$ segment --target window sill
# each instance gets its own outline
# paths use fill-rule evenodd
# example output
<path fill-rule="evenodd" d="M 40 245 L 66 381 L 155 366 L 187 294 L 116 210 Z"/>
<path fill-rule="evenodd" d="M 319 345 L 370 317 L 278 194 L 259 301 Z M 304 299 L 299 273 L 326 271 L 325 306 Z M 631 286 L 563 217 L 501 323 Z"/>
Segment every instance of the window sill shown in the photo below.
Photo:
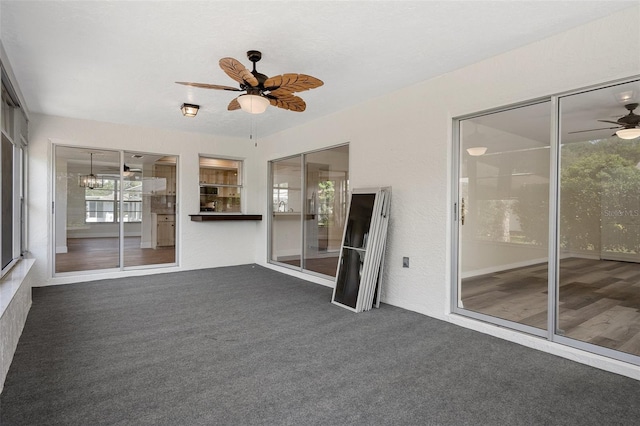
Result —
<path fill-rule="evenodd" d="M 0 317 L 2 316 L 25 280 L 28 273 L 35 261 L 34 259 L 20 259 L 5 276 L 0 279 Z"/>
<path fill-rule="evenodd" d="M 188 215 L 191 217 L 191 221 L 203 222 L 204 221 L 253 221 L 251 220 L 262 221 L 262 215 L 252 214 L 230 214 L 220 213 L 218 214 L 196 214 Z"/>

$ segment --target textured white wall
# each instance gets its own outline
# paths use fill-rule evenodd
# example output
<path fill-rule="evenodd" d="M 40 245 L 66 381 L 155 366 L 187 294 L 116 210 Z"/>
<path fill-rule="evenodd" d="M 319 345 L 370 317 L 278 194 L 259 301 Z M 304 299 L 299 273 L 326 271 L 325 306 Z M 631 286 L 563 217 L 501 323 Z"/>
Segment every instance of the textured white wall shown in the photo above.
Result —
<path fill-rule="evenodd" d="M 52 261 L 51 248 L 54 242 L 50 240 L 52 219 L 50 206 L 53 199 L 50 191 L 52 163 L 51 154 L 52 143 L 76 146 L 131 150 L 145 152 L 178 155 L 179 219 L 177 225 L 179 229 L 179 268 L 164 268 L 154 272 L 202 268 L 240 264 L 253 263 L 255 258 L 254 249 L 256 242 L 256 223 L 252 221 L 242 222 L 191 222 L 188 215 L 199 213 L 198 164 L 198 154 L 204 154 L 245 158 L 246 213 L 262 213 L 265 204 L 256 199 L 255 180 L 263 177 L 254 173 L 256 160 L 255 148 L 250 141 L 192 133 L 178 132 L 33 114 L 30 122 L 29 169 L 30 194 L 29 201 L 29 249 L 37 260 L 34 273 L 36 285 L 44 285 L 136 274 L 149 273 L 149 271 L 123 272 L 96 275 L 90 274 L 67 278 L 51 279 Z"/>

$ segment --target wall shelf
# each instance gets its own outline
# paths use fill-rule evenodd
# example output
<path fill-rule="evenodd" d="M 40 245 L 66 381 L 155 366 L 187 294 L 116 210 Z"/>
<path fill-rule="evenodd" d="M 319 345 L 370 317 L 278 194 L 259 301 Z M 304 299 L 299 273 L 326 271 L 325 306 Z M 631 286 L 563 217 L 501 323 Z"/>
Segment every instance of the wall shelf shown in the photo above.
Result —
<path fill-rule="evenodd" d="M 190 214 L 191 221 L 203 222 L 204 221 L 249 221 L 253 220 L 262 221 L 262 215 L 254 214 L 194 214 Z"/>

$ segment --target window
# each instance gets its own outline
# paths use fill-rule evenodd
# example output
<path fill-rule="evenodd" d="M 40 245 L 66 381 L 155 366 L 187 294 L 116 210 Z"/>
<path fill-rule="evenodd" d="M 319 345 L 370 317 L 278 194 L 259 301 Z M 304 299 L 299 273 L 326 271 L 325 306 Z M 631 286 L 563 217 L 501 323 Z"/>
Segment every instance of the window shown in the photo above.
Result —
<path fill-rule="evenodd" d="M 2 97 L 1 120 L 2 126 L 0 150 L 0 179 L 1 183 L 0 198 L 0 213 L 1 217 L 0 238 L 0 262 L 1 276 L 5 275 L 16 262 L 25 248 L 22 244 L 24 237 L 25 212 L 24 207 L 24 165 L 26 158 L 26 135 L 27 121 L 19 105 L 3 68 L 2 73 Z"/>
<path fill-rule="evenodd" d="M 230 212 L 241 213 L 242 176 L 243 162 L 240 160 L 234 160 L 210 157 L 200 155 L 199 164 L 200 212 Z"/>
<path fill-rule="evenodd" d="M 119 222 L 117 204 L 119 200 L 117 195 L 120 183 L 119 179 L 111 178 L 103 178 L 103 187 L 93 189 L 85 188 L 85 198 L 86 212 L 85 223 L 96 222 L 106 222 L 108 223 Z M 122 218 L 124 222 L 140 222 L 142 219 L 142 182 L 125 180 L 123 188 L 123 197 L 124 197 Z"/>

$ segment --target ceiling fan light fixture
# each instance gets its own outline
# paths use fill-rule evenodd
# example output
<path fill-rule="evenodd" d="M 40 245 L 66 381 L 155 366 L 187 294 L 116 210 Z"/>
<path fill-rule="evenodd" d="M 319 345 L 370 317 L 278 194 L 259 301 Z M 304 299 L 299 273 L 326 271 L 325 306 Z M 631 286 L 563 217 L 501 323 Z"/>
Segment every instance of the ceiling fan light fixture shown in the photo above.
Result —
<path fill-rule="evenodd" d="M 260 114 L 265 112 L 270 103 L 268 99 L 262 96 L 250 94 L 242 94 L 237 99 L 243 111 L 253 114 Z"/>
<path fill-rule="evenodd" d="M 477 147 L 472 147 L 467 149 L 468 154 L 472 156 L 481 156 L 485 154 L 488 148 L 487 147 L 479 146 Z"/>
<path fill-rule="evenodd" d="M 190 117 L 195 117 L 197 114 L 199 109 L 199 105 L 184 103 L 181 105 L 181 109 L 183 116 Z"/>
<path fill-rule="evenodd" d="M 640 137 L 640 128 L 625 128 L 627 129 L 623 129 L 616 131 L 616 135 L 622 139 L 629 140 L 634 139 Z"/>

